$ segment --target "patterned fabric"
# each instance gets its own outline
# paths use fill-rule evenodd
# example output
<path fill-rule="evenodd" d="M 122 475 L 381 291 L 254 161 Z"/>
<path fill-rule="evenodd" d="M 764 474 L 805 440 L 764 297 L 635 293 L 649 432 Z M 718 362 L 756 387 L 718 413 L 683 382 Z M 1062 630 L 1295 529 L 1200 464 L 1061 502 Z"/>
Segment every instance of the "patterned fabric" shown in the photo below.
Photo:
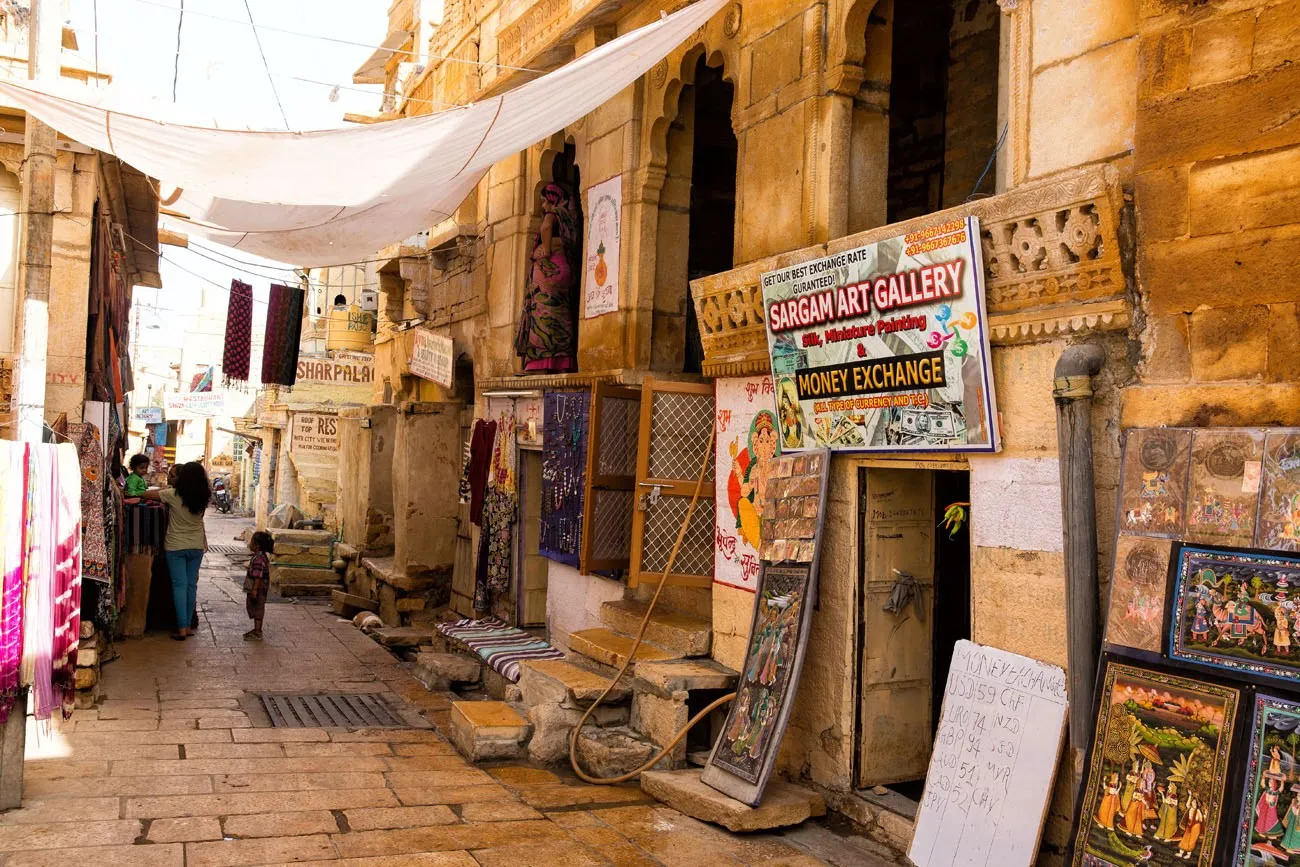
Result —
<path fill-rule="evenodd" d="M 271 288 L 263 350 L 261 380 L 263 384 L 275 384 L 291 387 L 295 384 L 301 332 L 304 292 L 295 287 L 278 284 L 272 284 Z"/>
<path fill-rule="evenodd" d="M 564 659 L 564 654 L 544 641 L 522 630 L 509 626 L 499 619 L 489 617 L 481 620 L 465 619 L 437 624 L 436 628 L 450 639 L 464 646 L 485 660 L 493 670 L 511 682 L 517 682 L 520 676 L 519 663 L 529 660 L 547 660 Z"/>
<path fill-rule="evenodd" d="M 83 491 L 83 477 L 77 449 L 69 442 L 56 446 L 56 490 L 54 498 L 54 561 L 56 565 L 53 581 L 53 636 L 51 658 L 51 676 L 53 689 L 48 707 L 43 707 L 38 696 L 36 718 L 46 720 L 60 698 L 64 718 L 70 717 L 75 704 L 75 686 L 76 663 L 80 634 L 82 563 L 81 506 Z"/>
<path fill-rule="evenodd" d="M 142 504 L 125 505 L 122 538 L 122 549 L 124 554 L 135 554 L 161 552 L 164 548 L 164 543 L 166 528 L 166 509 L 157 504 Z"/>
<path fill-rule="evenodd" d="M 251 597 L 258 597 L 265 598 L 268 592 L 269 584 L 269 558 L 265 552 L 260 551 L 252 555 L 247 568 L 243 588 L 244 592 Z"/>
<path fill-rule="evenodd" d="M 540 522 L 539 553 L 546 558 L 575 567 L 579 567 L 581 545 L 587 457 L 587 434 L 590 410 L 590 391 L 575 392 L 547 392 L 544 398 L 542 469 L 542 500 Z"/>
<path fill-rule="evenodd" d="M 5 721 L 21 691 L 20 668 L 23 651 L 26 572 L 24 568 L 26 513 L 29 504 L 27 494 L 28 471 L 27 446 L 21 443 L 0 442 L 0 496 L 0 563 L 3 569 L 3 587 L 0 593 L 0 722 Z"/>
<path fill-rule="evenodd" d="M 516 466 L 516 420 L 511 402 L 498 417 L 497 433 L 484 507 L 484 531 L 488 536 L 488 553 L 485 579 L 488 589 L 492 594 L 508 591 L 511 583 L 513 559 L 513 526 L 516 520 L 517 507 Z"/>
<path fill-rule="evenodd" d="M 541 233 L 535 240 L 530 278 L 515 344 L 516 353 L 524 362 L 523 368 L 528 371 L 566 371 L 575 369 L 575 334 L 572 298 L 577 282 L 577 258 L 581 249 L 576 210 L 568 191 L 556 184 L 548 184 L 543 191 L 544 226 L 550 222 L 552 250 L 543 250 Z"/>
<path fill-rule="evenodd" d="M 249 377 L 250 367 L 253 294 L 251 286 L 234 278 L 231 283 L 223 353 L 222 367 L 225 385 L 245 384 Z"/>
<path fill-rule="evenodd" d="M 110 582 L 112 575 L 106 540 L 103 468 L 103 453 L 98 430 L 91 424 L 74 424 L 69 426 L 69 434 L 76 447 L 82 481 L 81 509 L 82 551 L 83 577 L 102 582 Z"/>

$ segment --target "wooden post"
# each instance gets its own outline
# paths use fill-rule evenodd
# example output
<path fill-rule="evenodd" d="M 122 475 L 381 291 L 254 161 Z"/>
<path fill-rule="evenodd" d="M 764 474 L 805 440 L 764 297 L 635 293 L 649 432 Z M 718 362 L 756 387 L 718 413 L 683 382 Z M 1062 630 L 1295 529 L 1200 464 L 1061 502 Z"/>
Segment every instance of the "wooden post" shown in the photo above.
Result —
<path fill-rule="evenodd" d="M 1097 582 L 1097 532 L 1091 428 L 1092 379 L 1105 363 L 1105 351 L 1097 345 L 1081 344 L 1066 348 L 1056 364 L 1053 395 L 1056 402 L 1066 588 L 1069 730 L 1076 794 L 1083 769 L 1084 756 L 1091 737 L 1093 696 L 1099 647 L 1099 598 Z"/>
<path fill-rule="evenodd" d="M 205 431 L 204 454 L 203 463 L 206 471 L 211 475 L 212 469 L 213 431 L 213 421 L 210 417 L 205 420 Z"/>
<path fill-rule="evenodd" d="M 0 729 L 0 811 L 21 807 L 23 791 L 24 760 L 27 694 L 23 689 L 17 697 L 7 720 Z"/>

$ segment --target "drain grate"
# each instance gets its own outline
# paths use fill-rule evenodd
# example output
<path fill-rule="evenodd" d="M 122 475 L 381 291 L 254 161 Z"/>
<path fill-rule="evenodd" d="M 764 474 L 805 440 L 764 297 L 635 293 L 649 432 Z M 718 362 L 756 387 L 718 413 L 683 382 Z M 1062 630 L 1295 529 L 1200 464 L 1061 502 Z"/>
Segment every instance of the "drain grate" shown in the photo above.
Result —
<path fill-rule="evenodd" d="M 259 694 L 260 698 L 274 727 L 365 727 L 405 728 L 405 724 L 376 696 L 364 694 L 310 694 Z"/>
<path fill-rule="evenodd" d="M 208 551 L 214 553 L 223 555 L 232 559 L 247 559 L 251 557 L 251 553 L 246 546 L 242 545 L 226 544 L 213 544 L 209 546 Z"/>

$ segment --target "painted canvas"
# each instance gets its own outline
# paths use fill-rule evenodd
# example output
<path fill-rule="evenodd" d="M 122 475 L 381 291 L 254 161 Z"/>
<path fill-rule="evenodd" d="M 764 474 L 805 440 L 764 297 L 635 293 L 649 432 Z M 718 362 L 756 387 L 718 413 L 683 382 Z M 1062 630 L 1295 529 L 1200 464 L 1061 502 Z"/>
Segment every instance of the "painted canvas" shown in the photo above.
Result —
<path fill-rule="evenodd" d="M 1117 539 L 1105 635 L 1107 643 L 1159 653 L 1163 643 L 1168 571 L 1172 544 L 1172 540 L 1120 533 Z"/>
<path fill-rule="evenodd" d="M 1256 528 L 1255 546 L 1282 551 L 1300 551 L 1300 429 L 1278 429 L 1268 431 L 1265 439 L 1259 512 Z"/>
<path fill-rule="evenodd" d="M 1214 667 L 1231 672 L 1236 676 L 1273 678 L 1293 684 L 1300 678 L 1300 638 L 1296 634 L 1300 627 L 1300 559 L 1279 554 L 1249 550 L 1215 549 L 1185 545 L 1179 550 L 1172 597 L 1169 649 L 1170 659 Z"/>
<path fill-rule="evenodd" d="M 1234 688 L 1127 664 L 1107 656 L 1071 862 L 1076 867 L 1136 867 L 1140 865 L 1213 865 L 1239 692 Z"/>
<path fill-rule="evenodd" d="M 1132 430 L 1128 434 L 1124 446 L 1119 528 L 1123 532 L 1157 535 L 1179 535 L 1183 532 L 1186 520 L 1188 473 L 1192 447 L 1192 432 L 1188 430 L 1152 428 Z"/>
<path fill-rule="evenodd" d="M 754 592 L 757 588 L 760 567 L 761 527 L 773 461 L 781 451 L 773 405 L 773 383 L 770 375 L 752 377 L 725 378 L 716 380 L 715 410 L 717 467 L 715 496 L 716 510 L 714 582 Z"/>
<path fill-rule="evenodd" d="M 748 650 L 738 689 L 722 734 L 714 748 L 711 763 L 753 784 L 757 783 L 772 744 L 772 737 L 778 730 L 775 720 L 778 710 L 784 702 L 799 641 L 811 570 L 809 564 L 765 566 Z"/>
<path fill-rule="evenodd" d="M 1193 542 L 1234 546 L 1247 546 L 1253 543 L 1261 480 L 1261 462 L 1264 436 L 1261 430 L 1197 430 L 1193 438 L 1186 537 Z"/>
<path fill-rule="evenodd" d="M 1300 770 L 1297 766 L 1297 758 L 1300 754 L 1300 703 L 1259 693 L 1255 698 L 1250 740 L 1233 861 L 1234 866 L 1286 864 L 1300 854 Z"/>

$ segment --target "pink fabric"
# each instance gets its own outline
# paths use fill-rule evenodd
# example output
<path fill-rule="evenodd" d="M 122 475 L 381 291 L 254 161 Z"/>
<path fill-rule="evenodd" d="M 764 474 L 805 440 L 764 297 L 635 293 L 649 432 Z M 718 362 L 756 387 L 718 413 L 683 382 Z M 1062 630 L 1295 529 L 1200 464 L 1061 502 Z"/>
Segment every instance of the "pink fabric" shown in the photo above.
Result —
<path fill-rule="evenodd" d="M 75 678 L 80 626 L 82 554 L 81 519 L 82 490 L 80 464 L 77 448 L 68 442 L 56 445 L 54 507 L 55 571 L 53 577 L 53 611 L 52 680 L 55 691 L 61 695 L 64 718 L 70 716 L 75 704 Z"/>
<path fill-rule="evenodd" d="M 31 688 L 34 702 L 34 712 L 37 719 L 49 720 L 54 703 L 52 676 L 53 612 L 53 588 L 55 568 L 54 527 L 54 487 L 55 465 L 53 448 L 45 445 L 29 446 L 29 472 L 25 562 L 27 575 L 22 672 L 23 685 Z"/>
<path fill-rule="evenodd" d="M 27 446 L 21 443 L 3 442 L 0 446 L 0 512 L 1 525 L 0 553 L 0 722 L 6 721 L 21 688 L 20 669 L 23 653 L 25 578 L 24 538 L 27 482 Z"/>

